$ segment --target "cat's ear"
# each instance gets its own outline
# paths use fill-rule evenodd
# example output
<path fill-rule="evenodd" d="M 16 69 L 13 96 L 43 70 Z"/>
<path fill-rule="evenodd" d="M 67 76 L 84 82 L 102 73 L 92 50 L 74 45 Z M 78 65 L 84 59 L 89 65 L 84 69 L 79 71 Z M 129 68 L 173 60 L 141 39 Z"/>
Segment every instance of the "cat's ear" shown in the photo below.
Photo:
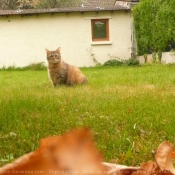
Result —
<path fill-rule="evenodd" d="M 47 49 L 45 49 L 46 53 L 49 54 L 51 52 Z"/>
<path fill-rule="evenodd" d="M 57 48 L 56 52 L 60 52 L 61 48 L 60 46 L 59 48 Z"/>

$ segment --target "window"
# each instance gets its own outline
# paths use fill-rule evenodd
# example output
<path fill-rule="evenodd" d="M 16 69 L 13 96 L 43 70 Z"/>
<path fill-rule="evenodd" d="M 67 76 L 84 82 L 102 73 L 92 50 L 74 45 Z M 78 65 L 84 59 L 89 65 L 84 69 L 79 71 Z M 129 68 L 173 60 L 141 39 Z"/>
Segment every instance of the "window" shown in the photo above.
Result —
<path fill-rule="evenodd" d="M 109 23 L 108 19 L 93 19 L 95 20 L 91 20 L 92 36 L 92 41 L 109 41 Z"/>

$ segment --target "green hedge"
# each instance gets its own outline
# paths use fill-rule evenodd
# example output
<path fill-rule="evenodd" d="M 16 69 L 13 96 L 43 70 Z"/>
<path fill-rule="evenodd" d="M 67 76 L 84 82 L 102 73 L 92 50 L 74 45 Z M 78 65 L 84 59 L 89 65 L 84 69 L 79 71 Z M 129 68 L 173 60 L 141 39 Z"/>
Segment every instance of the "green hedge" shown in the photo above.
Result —
<path fill-rule="evenodd" d="M 174 11 L 175 5 L 175 0 L 142 0 L 138 5 L 133 8 L 134 24 L 135 29 L 136 33 L 137 46 L 138 50 L 138 55 L 148 54 L 149 53 L 161 51 L 170 51 L 170 50 L 175 48 L 175 9 Z"/>

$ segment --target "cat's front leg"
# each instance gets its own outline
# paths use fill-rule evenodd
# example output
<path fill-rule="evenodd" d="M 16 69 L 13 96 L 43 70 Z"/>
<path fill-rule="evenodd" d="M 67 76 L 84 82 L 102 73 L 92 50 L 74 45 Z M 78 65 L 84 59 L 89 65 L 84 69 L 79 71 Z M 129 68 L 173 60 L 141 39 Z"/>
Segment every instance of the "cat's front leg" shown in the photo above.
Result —
<path fill-rule="evenodd" d="M 66 85 L 69 86 L 74 86 L 74 82 L 69 78 L 67 78 L 66 81 Z"/>
<path fill-rule="evenodd" d="M 55 83 L 53 83 L 53 86 L 56 87 L 58 85 Z"/>
<path fill-rule="evenodd" d="M 73 86 L 75 85 L 71 82 L 70 82 L 65 83 L 69 86 Z"/>
<path fill-rule="evenodd" d="M 52 83 L 54 87 L 56 87 L 60 85 L 61 83 L 60 78 L 58 77 L 54 77 L 53 82 Z"/>

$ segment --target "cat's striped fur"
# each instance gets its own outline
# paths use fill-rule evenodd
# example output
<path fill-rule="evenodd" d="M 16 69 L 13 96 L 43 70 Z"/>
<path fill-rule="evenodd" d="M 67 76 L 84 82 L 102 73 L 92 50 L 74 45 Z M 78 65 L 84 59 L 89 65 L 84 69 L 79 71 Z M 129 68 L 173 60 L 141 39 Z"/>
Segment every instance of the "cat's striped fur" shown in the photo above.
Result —
<path fill-rule="evenodd" d="M 61 58 L 60 50 L 60 46 L 56 51 L 50 51 L 47 49 L 46 49 L 48 65 L 48 74 L 54 86 L 57 86 L 62 84 L 69 85 L 79 84 L 83 84 L 87 83 L 87 79 L 86 77 L 81 71 L 78 67 L 70 65 L 69 64 L 64 62 Z"/>

